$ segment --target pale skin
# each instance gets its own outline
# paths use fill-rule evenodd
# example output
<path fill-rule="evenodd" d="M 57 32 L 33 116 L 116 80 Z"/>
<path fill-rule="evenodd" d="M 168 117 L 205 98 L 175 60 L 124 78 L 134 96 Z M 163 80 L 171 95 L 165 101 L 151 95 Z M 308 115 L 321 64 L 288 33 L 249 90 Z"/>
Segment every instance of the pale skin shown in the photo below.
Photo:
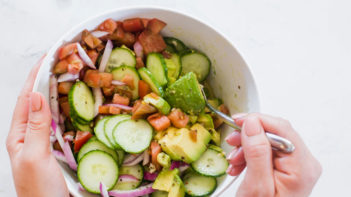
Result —
<path fill-rule="evenodd" d="M 228 159 L 231 164 L 227 171 L 230 175 L 234 176 L 240 174 L 247 166 L 247 170 L 236 196 L 241 197 L 249 197 L 260 196 L 264 197 L 281 196 L 287 197 L 292 196 L 308 196 L 311 192 L 322 171 L 319 163 L 312 155 L 302 140 L 287 121 L 269 116 L 260 114 L 237 114 L 232 117 L 238 125 L 242 126 L 242 132 L 234 132 L 225 139 L 231 145 L 237 147 L 228 155 Z M 20 197 L 40 197 L 53 196 L 61 197 L 70 196 L 62 173 L 58 163 L 50 150 L 50 131 L 51 115 L 49 106 L 44 96 L 40 93 L 32 92 L 34 82 L 41 64 L 42 58 L 38 64 L 34 66 L 18 98 L 13 115 L 11 127 L 6 143 L 11 162 L 13 176 L 17 194 Z M 270 145 L 264 134 L 264 130 L 268 130 L 273 133 L 288 139 L 295 144 L 296 150 L 291 154 L 285 154 L 276 152 L 272 152 Z"/>

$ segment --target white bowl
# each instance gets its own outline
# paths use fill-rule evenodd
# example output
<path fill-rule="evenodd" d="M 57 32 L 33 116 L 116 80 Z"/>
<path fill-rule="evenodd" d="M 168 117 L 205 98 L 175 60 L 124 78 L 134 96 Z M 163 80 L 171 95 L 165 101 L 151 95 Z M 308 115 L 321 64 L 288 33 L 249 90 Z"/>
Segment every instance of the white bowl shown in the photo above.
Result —
<path fill-rule="evenodd" d="M 224 103 L 229 107 L 231 113 L 259 111 L 259 105 L 257 89 L 252 75 L 249 68 L 235 48 L 225 36 L 200 20 L 185 14 L 166 8 L 144 7 L 132 7 L 113 10 L 91 18 L 74 27 L 58 40 L 48 53 L 40 70 L 34 86 L 34 91 L 42 92 L 49 99 L 49 80 L 50 70 L 57 59 L 57 51 L 64 43 L 75 41 L 80 38 L 80 33 L 85 29 L 92 30 L 103 21 L 108 18 L 112 18 L 116 20 L 121 20 L 134 17 L 159 18 L 167 23 L 166 27 L 162 32 L 163 35 L 172 36 L 178 38 L 191 48 L 197 49 L 205 53 L 209 57 L 212 62 L 212 69 L 209 77 L 209 81 L 213 88 L 216 96 L 223 99 Z M 85 192 L 79 191 L 77 185 L 78 181 L 75 173 L 62 163 L 61 167 L 68 187 L 71 194 L 78 197 L 85 196 L 98 196 Z M 211 195 L 218 196 L 234 182 L 236 177 L 225 176 L 220 179 L 217 190 Z M 233 130 L 225 125 L 222 129 L 222 147 L 228 154 L 231 149 L 223 139 Z"/>

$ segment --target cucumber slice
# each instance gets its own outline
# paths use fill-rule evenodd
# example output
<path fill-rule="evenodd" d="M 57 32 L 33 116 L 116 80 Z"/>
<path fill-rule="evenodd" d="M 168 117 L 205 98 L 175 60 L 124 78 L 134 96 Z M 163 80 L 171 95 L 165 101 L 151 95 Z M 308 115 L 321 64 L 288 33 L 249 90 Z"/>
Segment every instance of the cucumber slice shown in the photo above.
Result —
<path fill-rule="evenodd" d="M 122 165 L 125 155 L 124 151 L 122 150 L 116 150 L 116 152 L 118 156 L 118 164 L 121 165 Z"/>
<path fill-rule="evenodd" d="M 158 83 L 162 86 L 166 85 L 168 83 L 167 76 L 167 69 L 165 61 L 162 55 L 158 53 L 151 53 L 147 55 L 146 66 L 149 71 L 150 71 Z"/>
<path fill-rule="evenodd" d="M 140 166 L 142 165 L 136 164 L 138 165 L 130 166 L 122 166 L 120 169 L 119 174 L 122 175 L 131 175 L 138 179 L 140 181 L 136 181 L 124 182 L 119 179 L 117 183 L 114 188 L 114 189 L 121 190 L 131 190 L 137 188 L 141 183 L 143 179 L 143 168 Z"/>
<path fill-rule="evenodd" d="M 152 197 L 168 197 L 168 192 L 158 190 L 154 192 L 153 192 L 151 196 Z"/>
<path fill-rule="evenodd" d="M 90 123 L 88 124 L 81 124 L 73 119 L 72 122 L 72 124 L 76 130 L 83 131 L 85 131 L 92 132 L 92 128 L 90 127 Z"/>
<path fill-rule="evenodd" d="M 101 142 L 99 140 L 95 139 L 92 139 L 83 145 L 78 154 L 77 158 L 78 162 L 79 162 L 82 157 L 89 152 L 93 150 L 100 150 L 105 152 L 109 154 L 117 161 L 119 161 L 118 155 L 117 154 L 114 150 L 109 148 Z"/>
<path fill-rule="evenodd" d="M 186 193 L 191 196 L 206 196 L 211 194 L 212 193 L 213 193 L 217 186 L 217 183 L 216 178 L 203 176 L 199 174 L 191 172 L 191 173 L 186 174 L 183 179 L 184 180 L 185 190 Z"/>
<path fill-rule="evenodd" d="M 98 121 L 94 129 L 94 132 L 99 141 L 101 141 L 103 143 L 108 147 L 112 149 L 115 147 L 111 144 L 111 143 L 107 138 L 105 134 L 104 126 L 106 121 L 111 117 L 109 116 L 107 116 L 102 119 Z"/>
<path fill-rule="evenodd" d="M 89 152 L 82 157 L 78 165 L 77 173 L 79 181 L 84 188 L 88 191 L 92 193 L 99 194 L 100 192 L 99 188 L 100 182 L 104 183 L 108 190 L 113 188 L 117 182 L 119 173 L 118 166 L 114 158 L 109 154 L 105 152 L 99 150 L 95 150 Z"/>
<path fill-rule="evenodd" d="M 228 162 L 224 154 L 213 148 L 209 147 L 198 160 L 191 164 L 192 168 L 197 172 L 200 174 L 205 176 L 218 177 L 226 173 L 226 171 L 228 167 Z"/>
<path fill-rule="evenodd" d="M 196 75 L 199 82 L 200 82 L 204 81 L 207 77 L 210 71 L 211 63 L 209 59 L 205 54 L 199 52 L 195 52 L 191 51 L 193 52 L 186 53 L 181 56 L 182 71 L 182 75 L 183 75 L 190 72 L 194 72 Z"/>
<path fill-rule="evenodd" d="M 104 129 L 106 138 L 108 139 L 115 149 L 121 149 L 119 145 L 117 144 L 113 138 L 113 131 L 117 124 L 122 121 L 128 119 L 132 118 L 131 117 L 130 115 L 114 115 L 116 116 L 112 116 L 105 122 Z"/>
<path fill-rule="evenodd" d="M 188 50 L 188 46 L 187 48 L 186 46 L 183 42 L 178 39 L 171 37 L 164 37 L 164 40 L 166 44 L 170 48 L 176 50 L 174 51 L 179 53 L 182 52 L 186 50 Z M 171 50 L 170 52 L 172 52 Z"/>
<path fill-rule="evenodd" d="M 147 121 L 140 119 L 136 120 L 126 120 L 122 121 L 115 127 L 113 132 L 113 136 L 118 145 L 126 152 L 131 153 L 140 153 L 149 147 L 152 137 L 153 133 L 153 129 L 152 128 Z"/>
<path fill-rule="evenodd" d="M 169 83 L 173 83 L 174 82 L 179 78 L 182 68 L 181 64 L 180 57 L 178 54 L 174 53 L 172 53 L 170 59 L 165 59 L 166 65 L 168 70 L 167 72 Z"/>
<path fill-rule="evenodd" d="M 119 67 L 123 65 L 134 67 L 135 67 L 136 63 L 135 55 L 128 49 L 124 48 L 116 48 L 112 50 L 111 54 L 107 63 L 106 70 L 108 72 L 109 72 L 114 68 Z"/>
<path fill-rule="evenodd" d="M 69 93 L 68 99 L 69 101 L 71 113 L 74 117 L 72 117 L 73 119 L 78 120 L 80 119 L 85 121 L 86 122 L 90 122 L 94 117 L 94 101 L 92 93 L 88 86 L 83 82 L 81 81 L 77 81 L 72 87 Z"/>
<path fill-rule="evenodd" d="M 164 93 L 162 86 L 159 85 L 159 84 L 151 73 L 147 68 L 143 67 L 144 68 L 140 68 L 138 71 L 142 79 L 143 80 L 150 86 L 151 90 L 160 96 L 163 97 Z"/>
<path fill-rule="evenodd" d="M 165 98 L 168 103 L 173 107 L 176 108 L 180 108 L 182 111 L 192 115 L 194 114 L 198 114 L 204 110 L 205 106 L 205 102 L 198 82 L 194 73 L 190 72 L 180 78 L 166 89 Z"/>
<path fill-rule="evenodd" d="M 133 99 L 137 99 L 139 97 L 138 92 L 138 86 L 140 78 L 138 73 L 136 69 L 134 67 L 128 66 L 121 66 L 117 68 L 114 68 L 112 71 L 113 79 L 116 80 L 120 81 L 126 76 L 124 75 L 129 75 L 133 77 L 134 90 L 133 88 L 132 91 L 129 87 L 125 87 L 130 91 L 132 92 L 133 98 Z"/>

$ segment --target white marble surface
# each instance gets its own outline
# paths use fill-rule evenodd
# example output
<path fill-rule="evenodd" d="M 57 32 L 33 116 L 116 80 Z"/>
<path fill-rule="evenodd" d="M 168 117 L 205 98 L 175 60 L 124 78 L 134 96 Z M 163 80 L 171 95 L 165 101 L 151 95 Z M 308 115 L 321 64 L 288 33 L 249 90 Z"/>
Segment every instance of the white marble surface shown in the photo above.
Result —
<path fill-rule="evenodd" d="M 324 171 L 311 196 L 347 196 L 349 192 L 351 172 L 350 140 L 351 136 L 350 116 L 351 102 L 351 51 L 350 0 L 306 0 L 284 1 L 278 0 L 194 1 L 180 0 L 174 1 L 154 0 L 141 2 L 146 5 L 157 5 L 177 9 L 196 16 L 206 21 L 228 36 L 249 64 L 256 79 L 260 95 L 262 111 L 289 119 L 305 140 L 308 146 L 323 165 Z M 0 196 L 15 196 L 8 157 L 5 147 L 5 141 L 17 96 L 31 67 L 65 31 L 86 18 L 107 10 L 123 6 L 140 5 L 141 1 L 131 0 L 127 1 L 115 0 L 97 1 L 85 0 L 0 0 L 0 33 L 1 43 L 0 47 L 1 71 L 0 86 L 2 91 L 0 122 L 3 128 L 0 135 L 0 176 Z M 222 196 L 234 196 L 233 187 Z"/>

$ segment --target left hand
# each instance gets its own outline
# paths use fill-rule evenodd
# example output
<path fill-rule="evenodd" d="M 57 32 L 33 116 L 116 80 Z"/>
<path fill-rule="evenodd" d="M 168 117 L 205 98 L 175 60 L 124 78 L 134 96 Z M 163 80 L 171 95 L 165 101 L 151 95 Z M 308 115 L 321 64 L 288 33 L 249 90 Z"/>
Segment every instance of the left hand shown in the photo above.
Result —
<path fill-rule="evenodd" d="M 58 163 L 55 158 L 51 153 L 50 146 L 50 132 L 51 114 L 49 106 L 42 93 L 32 92 L 33 85 L 43 58 L 41 58 L 40 62 L 33 68 L 17 101 L 12 120 L 11 128 L 8 135 L 6 143 L 11 162 L 13 176 L 17 194 L 20 197 L 28 196 L 29 197 L 38 197 L 57 196 L 57 197 L 70 196 L 62 173 Z"/>

